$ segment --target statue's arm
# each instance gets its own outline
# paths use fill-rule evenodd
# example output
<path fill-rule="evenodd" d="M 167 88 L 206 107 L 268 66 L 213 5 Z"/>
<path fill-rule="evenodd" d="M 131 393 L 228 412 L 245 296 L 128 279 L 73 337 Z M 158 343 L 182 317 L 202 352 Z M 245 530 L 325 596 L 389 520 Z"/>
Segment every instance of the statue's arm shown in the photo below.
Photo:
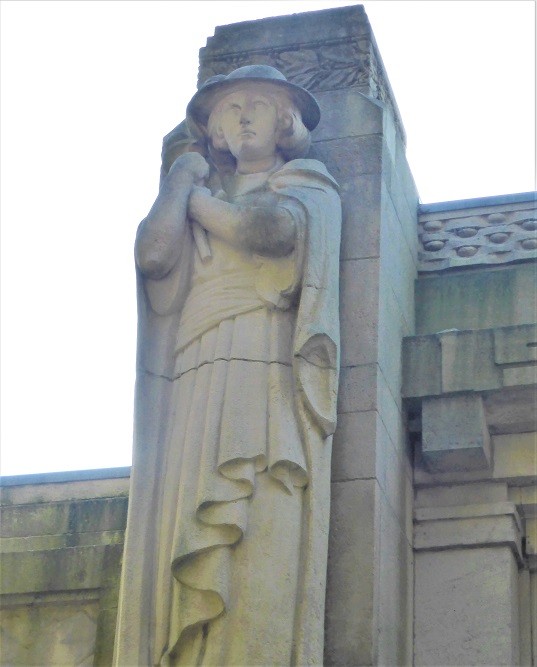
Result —
<path fill-rule="evenodd" d="M 206 188 L 193 187 L 187 211 L 190 217 L 211 233 L 234 246 L 258 254 L 282 258 L 292 252 L 294 248 L 296 235 L 295 221 L 289 211 L 278 205 L 278 196 L 273 194 L 264 195 L 259 206 L 246 206 L 229 203 L 213 197 Z"/>
<path fill-rule="evenodd" d="M 135 244 L 135 256 L 138 267 L 144 277 L 157 280 L 166 276 L 176 264 L 181 250 L 181 239 L 186 223 L 189 197 L 195 183 L 200 181 L 208 175 L 209 168 L 202 156 L 197 153 L 186 153 L 176 160 L 162 182 L 159 193 L 148 215 L 139 226 Z"/>

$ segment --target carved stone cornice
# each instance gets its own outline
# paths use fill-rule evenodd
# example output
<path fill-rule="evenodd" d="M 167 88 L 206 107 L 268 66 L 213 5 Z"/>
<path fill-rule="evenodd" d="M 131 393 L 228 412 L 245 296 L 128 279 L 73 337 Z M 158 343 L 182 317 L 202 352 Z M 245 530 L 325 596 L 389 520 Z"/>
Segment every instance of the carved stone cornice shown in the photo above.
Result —
<path fill-rule="evenodd" d="M 200 70 L 200 78 L 204 79 L 217 74 L 225 74 L 234 69 L 249 64 L 265 64 L 277 68 L 286 76 L 288 80 L 313 92 L 360 86 L 369 86 L 371 77 L 370 64 L 370 43 L 368 39 L 346 39 L 329 42 L 323 41 L 303 46 L 263 49 L 257 52 L 253 51 L 224 54 L 214 58 L 206 58 Z"/>
<path fill-rule="evenodd" d="M 535 193 L 528 193 L 526 197 L 527 201 L 514 201 L 496 205 L 493 200 L 500 198 L 485 198 L 481 200 L 470 200 L 472 204 L 466 207 L 459 206 L 465 202 L 453 202 L 457 207 L 450 210 L 448 201 L 445 205 L 423 207 L 418 222 L 418 233 L 420 245 L 418 270 L 422 272 L 437 271 L 452 268 L 482 265 L 494 265 L 537 259 L 537 211 L 535 205 Z M 474 205 L 480 201 L 483 205 Z"/>
<path fill-rule="evenodd" d="M 241 40 L 233 39 L 227 33 L 227 26 L 217 27 L 214 37 L 209 39 L 206 47 L 200 50 L 199 84 L 216 74 L 226 74 L 239 67 L 251 64 L 263 64 L 273 66 L 282 72 L 289 81 L 305 88 L 313 93 L 351 88 L 383 103 L 390 109 L 404 141 L 405 135 L 399 112 L 366 16 L 360 6 L 329 10 L 330 21 L 326 20 L 326 10 L 299 15 L 301 20 L 297 30 L 290 30 L 290 17 L 278 17 L 242 23 Z M 236 48 L 239 43 L 243 49 Z"/>

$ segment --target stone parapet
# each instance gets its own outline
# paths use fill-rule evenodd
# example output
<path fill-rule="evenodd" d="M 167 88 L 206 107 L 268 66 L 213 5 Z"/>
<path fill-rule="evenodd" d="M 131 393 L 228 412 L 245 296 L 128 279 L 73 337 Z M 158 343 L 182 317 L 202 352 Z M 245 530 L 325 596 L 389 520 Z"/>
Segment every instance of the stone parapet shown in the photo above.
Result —
<path fill-rule="evenodd" d="M 1 478 L 1 519 L 0 542 L 1 569 L 0 590 L 2 641 L 2 659 L 4 664 L 25 665 L 50 664 L 111 664 L 121 560 L 129 490 L 129 468 L 45 474 Z"/>
<path fill-rule="evenodd" d="M 537 258 L 537 211 L 536 207 L 537 193 L 522 193 L 517 195 L 486 198 L 421 206 L 418 224 L 418 234 L 420 242 L 419 263 L 419 272 L 426 272 L 480 265 L 496 265 L 531 260 Z"/>

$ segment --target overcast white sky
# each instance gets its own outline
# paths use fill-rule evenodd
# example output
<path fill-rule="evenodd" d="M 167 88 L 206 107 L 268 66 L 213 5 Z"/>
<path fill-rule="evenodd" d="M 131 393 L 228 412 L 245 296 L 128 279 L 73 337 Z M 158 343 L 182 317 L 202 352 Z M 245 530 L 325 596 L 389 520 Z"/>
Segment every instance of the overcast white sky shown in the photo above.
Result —
<path fill-rule="evenodd" d="M 180 121 L 196 85 L 198 50 L 218 25 L 282 14 L 364 3 L 407 130 L 409 159 L 423 203 L 527 191 L 535 189 L 535 6 L 533 0 L 460 0 L 335 2 L 237 1 L 36 1 L 4 0 L 1 4 L 1 188 L 2 428 L 1 471 L 3 475 L 130 465 L 136 322 L 132 246 L 136 227 L 149 209 L 157 193 L 162 137 Z"/>

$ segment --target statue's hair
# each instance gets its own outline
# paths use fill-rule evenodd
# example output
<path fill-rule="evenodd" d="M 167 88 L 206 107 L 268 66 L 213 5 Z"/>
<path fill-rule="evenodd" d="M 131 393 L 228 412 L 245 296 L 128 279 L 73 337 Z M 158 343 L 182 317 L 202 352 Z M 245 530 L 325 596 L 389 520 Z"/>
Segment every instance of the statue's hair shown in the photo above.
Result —
<path fill-rule="evenodd" d="M 262 94 L 273 102 L 276 108 L 278 121 L 276 145 L 283 158 L 287 161 L 305 156 L 309 149 L 311 142 L 311 134 L 302 121 L 300 112 L 290 97 L 285 91 L 275 89 Z M 207 128 L 209 151 L 218 169 L 225 171 L 235 167 L 235 159 L 230 152 L 220 126 L 220 117 L 223 97 L 215 106 L 209 117 Z"/>

